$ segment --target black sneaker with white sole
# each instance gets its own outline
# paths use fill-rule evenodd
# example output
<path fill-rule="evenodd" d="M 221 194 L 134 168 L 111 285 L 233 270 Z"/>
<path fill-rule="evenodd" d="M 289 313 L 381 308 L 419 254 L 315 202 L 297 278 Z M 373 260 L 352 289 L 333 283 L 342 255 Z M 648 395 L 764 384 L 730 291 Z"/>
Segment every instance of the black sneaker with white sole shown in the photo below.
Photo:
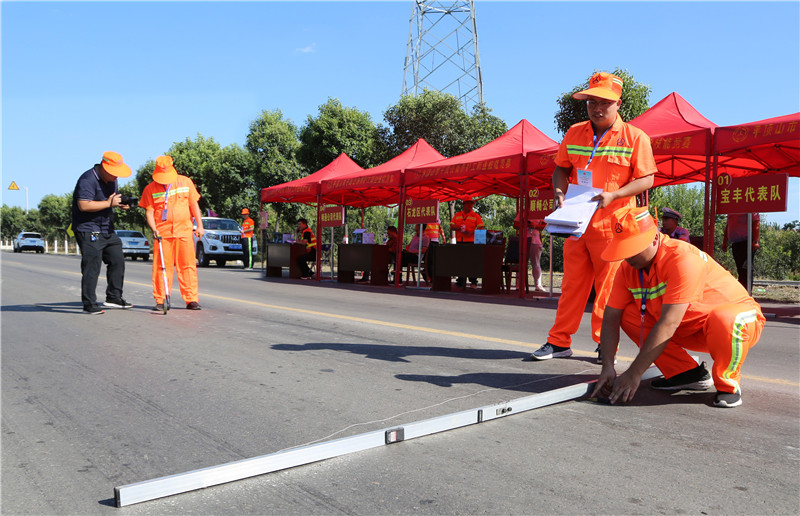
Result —
<path fill-rule="evenodd" d="M 104 302 L 104 306 L 109 308 L 128 309 L 133 308 L 133 305 L 127 302 L 121 298 L 116 299 L 108 299 Z"/>
<path fill-rule="evenodd" d="M 98 315 L 103 314 L 106 312 L 104 310 L 97 305 L 92 305 L 88 306 L 84 306 L 83 313 L 91 315 Z"/>
<path fill-rule="evenodd" d="M 669 378 L 662 377 L 654 379 L 650 385 L 652 389 L 673 391 L 682 390 L 706 390 L 713 386 L 713 381 L 710 374 L 705 367 L 705 361 L 694 368 Z"/>
<path fill-rule="evenodd" d="M 717 391 L 714 403 L 715 407 L 727 408 L 731 408 L 739 406 L 742 404 L 742 398 L 740 393 L 731 393 L 727 392 Z"/>
<path fill-rule="evenodd" d="M 555 358 L 566 358 L 572 356 L 573 353 L 570 347 L 565 347 L 555 346 L 549 343 L 545 344 L 531 354 L 531 359 L 540 361 Z"/>

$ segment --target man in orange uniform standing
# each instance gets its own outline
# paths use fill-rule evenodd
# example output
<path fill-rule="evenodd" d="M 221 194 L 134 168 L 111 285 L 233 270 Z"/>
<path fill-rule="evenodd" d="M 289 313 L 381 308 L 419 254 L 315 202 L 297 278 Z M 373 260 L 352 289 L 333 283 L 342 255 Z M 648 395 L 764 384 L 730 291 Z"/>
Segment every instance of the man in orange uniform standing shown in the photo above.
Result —
<path fill-rule="evenodd" d="M 587 100 L 588 121 L 575 124 L 567 131 L 555 159 L 556 166 L 553 177 L 555 207 L 561 206 L 570 183 L 602 188 L 602 192 L 592 199 L 598 201 L 598 207 L 585 233 L 579 238 L 570 237 L 563 243 L 564 272 L 555 322 L 544 345 L 532 354 L 532 359 L 537 360 L 572 356 L 571 335 L 577 331 L 594 282 L 596 296 L 591 319 L 593 338 L 599 344 L 603 312 L 612 281 L 619 264 L 606 262 L 599 257 L 610 241 L 612 234 L 610 220 L 611 214 L 619 208 L 636 204 L 634 196 L 650 188 L 653 184 L 656 168 L 649 137 L 641 130 L 624 122 L 617 113 L 621 104 L 622 80 L 613 74 L 598 72 L 590 79 L 589 88 L 573 95 L 576 99 Z"/>
<path fill-rule="evenodd" d="M 647 368 L 654 362 L 665 377 L 651 381 L 651 387 L 662 390 L 705 389 L 711 386 L 712 380 L 703 364 L 699 365 L 686 353 L 686 349 L 710 354 L 714 362 L 711 375 L 717 391 L 714 406 L 728 408 L 741 405 L 740 369 L 750 348 L 757 343 L 765 322 L 760 307 L 730 273 L 696 247 L 658 232 L 655 222 L 646 208 L 623 208 L 613 215 L 614 238 L 601 256 L 605 260 L 613 261 L 624 260 L 616 275 L 604 315 L 601 336 L 602 369 L 594 393 L 608 396 L 611 403 L 631 401 Z M 639 353 L 627 371 L 617 377 L 613 364 L 619 341 L 620 327 L 640 348 Z"/>
<path fill-rule="evenodd" d="M 253 219 L 249 215 L 249 208 L 244 208 L 241 213 L 245 217 L 241 225 L 241 233 L 242 257 L 243 268 L 247 270 L 253 270 L 252 240 L 255 226 Z"/>
<path fill-rule="evenodd" d="M 474 205 L 474 200 L 470 197 L 463 199 L 462 204 L 463 208 L 462 211 L 456 213 L 450 223 L 450 229 L 455 232 L 457 244 L 468 243 L 474 243 L 475 229 L 484 229 L 484 224 L 481 217 L 477 212 L 473 211 Z M 466 277 L 457 277 L 457 286 L 464 288 L 466 285 Z M 477 277 L 473 278 L 469 278 L 472 286 L 477 288 Z"/>
<path fill-rule="evenodd" d="M 161 243 L 168 282 L 168 289 L 172 288 L 174 271 L 176 267 L 181 295 L 188 310 L 200 310 L 196 261 L 194 246 L 192 217 L 198 226 L 194 232 L 200 239 L 204 234 L 202 216 L 198 203 L 200 196 L 191 179 L 176 172 L 171 156 L 159 156 L 156 161 L 152 182 L 145 187 L 139 205 L 146 210 L 147 223 L 156 238 L 161 237 Z M 159 312 L 163 311 L 166 295 L 161 274 L 161 257 L 158 244 L 154 248 L 153 271 L 153 293 L 156 303 L 154 311 Z"/>

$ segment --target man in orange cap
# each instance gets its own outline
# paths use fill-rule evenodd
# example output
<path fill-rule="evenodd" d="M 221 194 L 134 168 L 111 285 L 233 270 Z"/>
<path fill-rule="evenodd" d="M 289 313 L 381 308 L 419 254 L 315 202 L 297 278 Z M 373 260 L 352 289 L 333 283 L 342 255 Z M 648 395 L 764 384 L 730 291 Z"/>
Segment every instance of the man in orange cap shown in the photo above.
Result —
<path fill-rule="evenodd" d="M 191 179 L 176 172 L 171 156 L 159 156 L 156 161 L 152 182 L 143 190 L 140 206 L 146 210 L 147 223 L 156 238 L 161 237 L 161 248 L 163 252 L 169 290 L 171 291 L 175 267 L 177 272 L 181 295 L 188 310 L 200 310 L 196 262 L 194 246 L 192 217 L 196 223 L 195 235 L 201 239 L 205 232 L 202 221 L 202 216 L 198 203 L 200 196 Z M 162 312 L 167 293 L 164 288 L 161 272 L 161 257 L 158 244 L 154 249 L 152 281 L 153 281 L 153 293 L 156 303 L 154 312 Z"/>
<path fill-rule="evenodd" d="M 249 208 L 244 208 L 241 213 L 244 217 L 241 227 L 241 232 L 242 258 L 243 268 L 247 270 L 253 270 L 252 240 L 255 226 L 253 219 L 249 215 Z"/>
<path fill-rule="evenodd" d="M 602 260 L 621 262 L 604 314 L 601 337 L 602 370 L 593 394 L 607 396 L 612 403 L 631 401 L 647 368 L 654 362 L 665 377 L 651 381 L 651 387 L 661 390 L 708 389 L 713 383 L 717 390 L 714 406 L 727 408 L 741 405 L 740 371 L 749 349 L 757 343 L 765 322 L 760 307 L 728 271 L 696 247 L 658 232 L 655 222 L 647 209 L 626 207 L 616 211 L 611 219 L 614 237 L 602 254 Z M 620 327 L 640 347 L 639 353 L 627 371 L 617 377 L 613 360 L 619 343 Z M 709 353 L 714 362 L 710 377 L 703 364 L 698 366 L 685 350 Z"/>
<path fill-rule="evenodd" d="M 117 152 L 107 151 L 103 155 L 101 164 L 96 164 L 80 176 L 73 193 L 72 208 L 72 227 L 78 245 L 81 251 L 81 295 L 84 314 L 103 314 L 104 310 L 97 305 L 96 288 L 102 262 L 107 264 L 107 282 L 105 307 L 129 309 L 133 306 L 122 299 L 125 265 L 121 241 L 114 230 L 114 206 L 126 210 L 131 207 L 122 203 L 122 196 L 118 193 L 117 178 L 125 178 L 130 176 L 132 172 Z"/>
<path fill-rule="evenodd" d="M 600 188 L 604 191 L 593 198 L 599 204 L 585 233 L 579 238 L 570 237 L 563 243 L 564 272 L 556 317 L 545 344 L 532 354 L 532 359 L 537 360 L 572 356 L 571 335 L 578 330 L 593 284 L 596 294 L 591 320 L 593 339 L 599 343 L 602 319 L 606 301 L 618 264 L 605 262 L 599 258 L 612 236 L 610 221 L 611 214 L 618 208 L 635 205 L 634 196 L 650 188 L 657 170 L 649 138 L 643 131 L 624 122 L 618 115 L 621 100 L 623 81 L 615 75 L 599 71 L 590 78 L 589 88 L 572 95 L 575 99 L 587 101 L 588 121 L 575 124 L 568 130 L 557 152 L 553 177 L 555 207 L 561 206 L 570 183 Z"/>
<path fill-rule="evenodd" d="M 456 233 L 456 244 L 467 243 L 474 243 L 475 229 L 484 229 L 484 224 L 480 214 L 474 211 L 474 201 L 472 197 L 467 197 L 462 200 L 462 210 L 456 213 L 450 222 L 450 230 Z M 456 284 L 463 289 L 466 285 L 466 277 L 458 277 Z M 470 279 L 472 287 L 477 287 L 477 277 Z"/>

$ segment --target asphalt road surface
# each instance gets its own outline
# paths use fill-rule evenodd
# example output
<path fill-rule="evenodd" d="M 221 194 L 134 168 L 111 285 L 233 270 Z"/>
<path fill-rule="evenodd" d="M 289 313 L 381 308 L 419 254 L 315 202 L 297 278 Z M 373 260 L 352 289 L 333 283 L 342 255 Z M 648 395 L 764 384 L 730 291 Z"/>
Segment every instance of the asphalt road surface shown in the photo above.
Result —
<path fill-rule="evenodd" d="M 606 406 L 586 400 L 569 401 L 487 422 L 265 475 L 120 508 L 113 507 L 115 487 L 475 408 L 591 380 L 599 373 L 588 328 L 589 313 L 574 341 L 575 357 L 536 363 L 524 359 L 544 342 L 556 310 L 554 300 L 357 286 L 343 287 L 331 282 L 265 280 L 260 272 L 229 267 L 200 269 L 201 311 L 185 311 L 175 284 L 172 309 L 167 316 L 151 313 L 151 263 L 128 261 L 124 297 L 136 307 L 93 316 L 81 314 L 79 257 L 2 253 L 2 514 L 798 514 L 800 508 L 800 317 L 795 307 L 776 311 L 743 367 L 744 406 L 734 409 L 712 408 L 713 392 L 669 394 L 649 389 L 645 381 L 629 406 Z M 622 342 L 618 372 L 622 372 L 635 354 L 634 344 Z M 97 289 L 102 302 L 105 282 L 102 276 Z"/>

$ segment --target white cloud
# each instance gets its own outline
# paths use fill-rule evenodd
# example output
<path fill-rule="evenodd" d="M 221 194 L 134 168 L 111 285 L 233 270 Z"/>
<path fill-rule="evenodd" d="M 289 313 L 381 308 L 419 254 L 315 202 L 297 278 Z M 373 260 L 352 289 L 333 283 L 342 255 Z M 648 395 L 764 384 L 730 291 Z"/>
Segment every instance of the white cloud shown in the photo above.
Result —
<path fill-rule="evenodd" d="M 295 52 L 304 53 L 311 53 L 315 52 L 316 44 L 317 43 L 312 43 L 312 44 L 305 47 L 295 49 Z"/>

